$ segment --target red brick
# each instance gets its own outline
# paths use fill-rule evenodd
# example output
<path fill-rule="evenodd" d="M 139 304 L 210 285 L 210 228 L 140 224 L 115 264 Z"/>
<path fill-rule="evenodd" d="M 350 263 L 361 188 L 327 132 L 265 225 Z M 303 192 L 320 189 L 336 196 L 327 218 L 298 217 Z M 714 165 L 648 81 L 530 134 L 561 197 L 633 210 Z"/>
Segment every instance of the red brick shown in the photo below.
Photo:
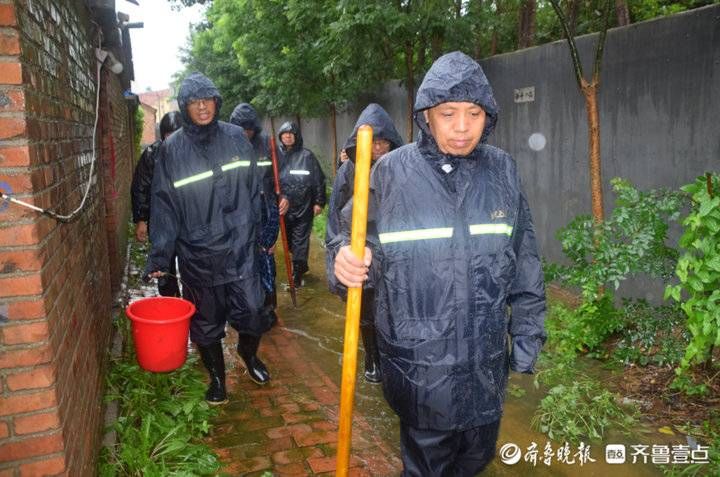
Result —
<path fill-rule="evenodd" d="M 265 433 L 269 438 L 273 439 L 277 439 L 289 436 L 296 434 L 302 434 L 311 433 L 312 429 L 309 425 L 305 424 L 294 424 L 296 425 L 291 425 L 269 429 Z"/>
<path fill-rule="evenodd" d="M 50 347 L 47 345 L 37 347 L 20 349 L 10 351 L 6 350 L 2 353 L 0 353 L 0 369 L 33 366 L 50 362 L 52 358 L 52 353 Z"/>
<path fill-rule="evenodd" d="M 25 99 L 23 91 L 19 90 L 8 90 L 4 91 L 0 90 L 0 111 L 9 112 L 17 112 L 25 110 Z"/>
<path fill-rule="evenodd" d="M 0 229 L 0 246 L 30 245 L 37 243 L 37 237 L 36 226 L 33 224 L 25 224 Z"/>
<path fill-rule="evenodd" d="M 9 435 L 9 427 L 7 423 L 5 422 L 0 421 L 0 440 L 7 438 Z"/>
<path fill-rule="evenodd" d="M 284 437 L 270 440 L 267 444 L 264 445 L 263 450 L 269 454 L 277 451 L 286 450 L 291 448 L 294 446 L 291 436 Z"/>
<path fill-rule="evenodd" d="M 55 433 L 47 436 L 33 437 L 0 445 L 0 462 L 8 462 L 26 459 L 32 457 L 55 453 L 61 451 L 63 447 L 63 440 L 60 432 Z"/>
<path fill-rule="evenodd" d="M 18 271 L 26 272 L 35 271 L 39 271 L 42 267 L 42 260 L 38 251 L 25 249 L 21 250 L 0 250 L 0 274 L 7 273 L 12 273 Z"/>
<path fill-rule="evenodd" d="M 314 473 L 327 472 L 333 472 L 336 468 L 336 456 L 330 457 L 314 457 L 307 459 L 307 463 L 311 468 Z"/>
<path fill-rule="evenodd" d="M 41 298 L 33 300 L 28 300 L 16 301 L 8 303 L 7 316 L 9 320 L 30 320 L 42 318 L 46 316 L 45 307 L 45 301 Z"/>
<path fill-rule="evenodd" d="M 299 434 L 293 434 L 293 437 L 298 446 L 302 447 L 328 443 L 332 443 L 337 442 L 337 431 L 316 431 L 311 433 Z"/>
<path fill-rule="evenodd" d="M 45 409 L 56 406 L 56 394 L 54 388 L 46 391 L 42 391 L 30 394 L 12 395 L 8 397 L 0 397 L 0 416 L 5 416 Z"/>
<path fill-rule="evenodd" d="M 348 468 L 348 476 L 351 477 L 371 477 L 374 475 L 384 475 L 382 474 L 374 474 L 368 471 L 367 469 L 358 467 Z M 390 475 L 394 475 L 392 474 L 387 474 Z"/>
<path fill-rule="evenodd" d="M 268 457 L 264 456 L 257 456 L 252 458 L 237 460 L 222 468 L 221 471 L 230 475 L 244 475 L 251 472 L 270 469 L 272 465 Z"/>
<path fill-rule="evenodd" d="M 26 132 L 26 123 L 24 119 L 14 118 L 0 117 L 0 139 L 8 139 L 24 135 Z M 0 80 L 1 80 L 4 73 L 0 73 Z"/>
<path fill-rule="evenodd" d="M 42 367 L 36 367 L 28 371 L 21 372 L 8 375 L 6 380 L 9 391 L 15 391 L 29 389 L 45 388 L 50 386 L 55 382 L 54 367 L 50 366 L 44 366 Z"/>
<path fill-rule="evenodd" d="M 30 175 L 24 174 L 8 175 L 0 174 L 2 181 L 8 184 L 13 194 L 23 194 L 28 193 L 33 191 L 32 181 Z"/>
<path fill-rule="evenodd" d="M 20 51 L 19 37 L 16 31 L 10 30 L 11 31 L 0 32 L 0 55 L 11 56 L 18 55 Z"/>
<path fill-rule="evenodd" d="M 24 344 L 42 342 L 48 338 L 48 327 L 46 322 L 40 322 L 38 323 L 24 324 L 2 327 L 0 334 L 2 334 L 2 342 L 7 345 Z"/>
<path fill-rule="evenodd" d="M 0 470 L 0 477 L 15 477 L 15 473 L 14 468 L 9 468 L 11 469 Z"/>
<path fill-rule="evenodd" d="M 2 278 L 0 278 L 0 298 L 7 297 L 30 295 L 36 295 L 42 293 L 43 290 L 41 277 L 39 273 L 35 273 L 30 275 Z"/>
<path fill-rule="evenodd" d="M 14 418 L 14 430 L 16 435 L 21 435 L 47 431 L 49 430 L 58 428 L 60 423 L 57 411 L 52 411 L 25 416 L 18 416 Z"/>
<path fill-rule="evenodd" d="M 31 162 L 30 159 L 30 151 L 28 146 L 16 146 L 12 147 L 0 147 L 0 166 L 5 167 L 16 167 L 29 166 Z"/>
<path fill-rule="evenodd" d="M 305 476 L 309 475 L 308 469 L 305 464 L 301 462 L 294 463 L 285 465 L 277 465 L 273 467 L 273 472 L 280 476 Z"/>
<path fill-rule="evenodd" d="M 16 62 L 0 62 L 0 84 L 18 85 L 22 84 L 22 68 L 20 63 Z"/>
<path fill-rule="evenodd" d="M 11 2 L 10 4 L 0 4 L 0 26 L 12 26 L 16 25 L 16 19 L 14 6 Z"/>
<path fill-rule="evenodd" d="M 61 454 L 60 456 L 51 458 L 28 464 L 20 465 L 20 473 L 21 477 L 25 477 L 46 476 L 62 474 L 65 470 L 65 458 Z"/>

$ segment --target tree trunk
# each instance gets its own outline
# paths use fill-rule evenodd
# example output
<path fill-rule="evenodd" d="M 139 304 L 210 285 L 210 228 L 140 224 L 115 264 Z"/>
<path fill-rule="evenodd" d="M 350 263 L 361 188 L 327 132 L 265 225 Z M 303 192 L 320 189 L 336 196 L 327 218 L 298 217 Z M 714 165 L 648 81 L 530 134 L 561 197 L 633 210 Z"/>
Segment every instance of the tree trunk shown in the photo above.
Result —
<path fill-rule="evenodd" d="M 433 61 L 434 61 L 441 56 L 444 41 L 443 34 L 436 32 L 432 34 L 431 41 L 431 53 Z M 425 66 L 421 63 L 420 64 L 421 66 Z"/>
<path fill-rule="evenodd" d="M 519 12 L 518 31 L 518 49 L 526 48 L 534 45 L 535 41 L 535 34 L 536 0 L 523 0 L 520 6 Z"/>
<path fill-rule="evenodd" d="M 272 136 L 273 137 L 277 139 L 276 135 L 276 131 L 274 123 L 274 119 L 273 116 L 270 116 L 270 124 L 271 128 Z"/>
<path fill-rule="evenodd" d="M 338 143 L 337 136 L 336 113 L 336 108 L 334 103 L 331 103 L 331 123 L 333 138 L 332 168 L 333 174 L 333 179 L 335 178 L 337 170 L 337 157 Z"/>
<path fill-rule="evenodd" d="M 408 110 L 407 143 L 412 142 L 413 138 L 413 130 L 414 122 L 413 118 L 414 98 L 414 80 L 413 57 L 413 47 L 412 42 L 406 42 L 405 46 L 406 78 L 406 86 L 408 105 Z"/>
<path fill-rule="evenodd" d="M 626 26 L 630 24 L 630 18 L 628 5 L 626 0 L 615 0 L 615 7 L 617 23 L 618 26 Z"/>
<path fill-rule="evenodd" d="M 570 35 L 574 37 L 576 33 L 577 23 L 577 17 L 579 2 L 579 0 L 569 0 L 567 8 L 567 18 L 568 28 L 570 32 Z"/>
<path fill-rule="evenodd" d="M 299 113 L 296 113 L 296 122 L 298 129 L 299 134 L 302 135 L 301 116 Z"/>
<path fill-rule="evenodd" d="M 597 104 L 598 90 L 599 86 L 596 82 L 590 83 L 583 81 L 582 90 L 586 106 L 588 125 L 589 153 L 589 165 L 592 213 L 594 221 L 599 224 L 604 220 L 603 199 L 601 172 L 600 139 L 599 116 Z"/>
<path fill-rule="evenodd" d="M 500 25 L 502 21 L 502 5 L 500 0 L 495 0 L 496 8 L 495 12 L 496 18 L 495 26 L 493 28 L 493 32 L 491 37 L 491 41 L 489 57 L 496 54 L 498 49 L 498 25 Z"/>

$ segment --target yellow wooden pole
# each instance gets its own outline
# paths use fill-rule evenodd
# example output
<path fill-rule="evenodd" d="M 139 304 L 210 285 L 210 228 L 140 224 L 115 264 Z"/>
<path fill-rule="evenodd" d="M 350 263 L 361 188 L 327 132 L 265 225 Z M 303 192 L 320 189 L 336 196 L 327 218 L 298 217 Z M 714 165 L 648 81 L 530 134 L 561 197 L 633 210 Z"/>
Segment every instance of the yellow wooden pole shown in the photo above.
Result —
<path fill-rule="evenodd" d="M 362 287 L 348 288 L 344 343 L 338 442 L 336 476 L 344 477 L 348 475 L 351 441 L 352 416 L 356 378 L 359 323 L 361 309 Z M 356 153 L 351 236 L 351 250 L 356 257 L 363 259 L 366 239 L 367 218 L 372 141 L 372 128 L 366 124 L 358 128 Z"/>

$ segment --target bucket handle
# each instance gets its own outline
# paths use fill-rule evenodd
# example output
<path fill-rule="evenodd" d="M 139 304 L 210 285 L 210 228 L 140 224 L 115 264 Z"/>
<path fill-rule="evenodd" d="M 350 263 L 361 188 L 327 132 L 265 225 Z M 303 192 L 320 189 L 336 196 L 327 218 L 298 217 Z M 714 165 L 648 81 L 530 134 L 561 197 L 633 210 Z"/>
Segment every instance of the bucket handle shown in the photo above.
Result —
<path fill-rule="evenodd" d="M 167 272 L 161 272 L 161 276 L 157 278 L 164 277 L 169 277 L 174 278 L 181 282 L 184 288 L 187 288 L 191 295 L 193 304 L 197 304 L 197 296 L 191 287 L 184 281 L 178 276 Z M 148 283 L 154 278 L 149 275 L 145 275 L 143 278 L 144 283 Z"/>

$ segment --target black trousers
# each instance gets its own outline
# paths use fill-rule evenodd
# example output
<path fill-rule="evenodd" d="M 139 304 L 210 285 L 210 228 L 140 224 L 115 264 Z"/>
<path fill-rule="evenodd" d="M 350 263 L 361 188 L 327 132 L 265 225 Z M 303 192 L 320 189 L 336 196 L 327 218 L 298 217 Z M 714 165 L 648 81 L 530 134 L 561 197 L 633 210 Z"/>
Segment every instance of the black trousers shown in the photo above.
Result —
<path fill-rule="evenodd" d="M 173 255 L 171 259 L 168 273 L 175 276 L 163 276 L 157 279 L 158 292 L 161 296 L 178 297 L 180 296 L 180 291 L 178 283 L 176 267 L 176 255 Z"/>
<path fill-rule="evenodd" d="M 475 477 L 491 462 L 495 454 L 500 421 L 499 420 L 492 423 L 464 431 L 445 431 L 418 429 L 401 424 L 401 455 L 404 469 L 401 475 L 405 477 Z"/>
<path fill-rule="evenodd" d="M 194 303 L 196 307 L 196 312 L 190 323 L 190 335 L 191 341 L 199 346 L 208 346 L 219 342 L 226 336 L 224 324 L 228 323 L 240 333 L 259 337 L 272 326 L 272 316 L 265 311 L 264 303 L 265 295 L 259 280 L 243 280 L 206 288 L 188 286 L 184 287 L 184 297 Z"/>
<path fill-rule="evenodd" d="M 288 243 L 292 256 L 292 261 L 301 264 L 299 272 L 301 275 L 307 271 L 307 263 L 309 251 L 310 237 L 314 217 L 311 207 L 310 213 L 306 213 L 300 216 L 293 216 L 289 214 L 286 218 L 286 229 L 288 237 Z"/>

